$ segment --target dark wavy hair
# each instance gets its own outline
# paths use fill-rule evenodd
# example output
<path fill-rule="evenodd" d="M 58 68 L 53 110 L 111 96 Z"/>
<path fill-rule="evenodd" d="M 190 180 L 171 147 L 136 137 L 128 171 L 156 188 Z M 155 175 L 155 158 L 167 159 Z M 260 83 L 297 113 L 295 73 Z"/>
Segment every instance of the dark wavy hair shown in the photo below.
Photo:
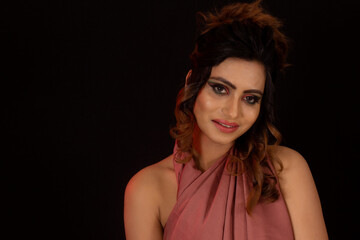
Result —
<path fill-rule="evenodd" d="M 212 67 L 218 65 L 228 58 L 238 58 L 251 61 L 258 61 L 264 65 L 266 73 L 266 78 L 264 94 L 261 102 L 260 113 L 254 125 L 244 134 L 235 140 L 234 149 L 227 167 L 232 174 L 237 175 L 246 172 L 251 184 L 251 189 L 246 208 L 249 213 L 260 200 L 272 202 L 279 198 L 279 193 L 276 185 L 278 180 L 275 172 L 269 161 L 276 162 L 283 168 L 281 164 L 271 152 L 268 145 L 272 144 L 277 145 L 281 142 L 281 135 L 274 125 L 274 83 L 286 66 L 286 61 L 288 46 L 287 38 L 280 32 L 281 22 L 266 12 L 261 6 L 259 1 L 252 3 L 233 3 L 213 12 L 198 13 L 198 17 L 201 21 L 200 33 L 196 41 L 195 48 L 190 56 L 192 73 L 188 76 L 186 85 L 178 94 L 175 112 L 177 123 L 170 131 L 171 136 L 176 139 L 180 151 L 186 153 L 188 157 L 181 162 L 187 162 L 192 158 L 196 159 L 200 156 L 193 147 L 193 132 L 196 121 L 193 111 L 194 105 L 199 92 L 210 77 Z"/>

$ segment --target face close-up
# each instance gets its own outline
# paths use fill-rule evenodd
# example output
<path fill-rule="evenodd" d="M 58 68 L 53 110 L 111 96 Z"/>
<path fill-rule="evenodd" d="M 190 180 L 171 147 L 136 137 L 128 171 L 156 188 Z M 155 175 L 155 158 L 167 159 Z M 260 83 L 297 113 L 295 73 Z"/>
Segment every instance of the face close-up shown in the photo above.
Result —
<path fill-rule="evenodd" d="M 218 65 L 213 67 L 209 79 L 199 93 L 196 100 L 194 108 L 194 114 L 202 136 L 215 143 L 220 144 L 232 144 L 237 138 L 245 133 L 255 122 L 260 112 L 260 105 L 265 85 L 265 68 L 259 61 L 249 61 L 237 58 L 228 58 Z"/>

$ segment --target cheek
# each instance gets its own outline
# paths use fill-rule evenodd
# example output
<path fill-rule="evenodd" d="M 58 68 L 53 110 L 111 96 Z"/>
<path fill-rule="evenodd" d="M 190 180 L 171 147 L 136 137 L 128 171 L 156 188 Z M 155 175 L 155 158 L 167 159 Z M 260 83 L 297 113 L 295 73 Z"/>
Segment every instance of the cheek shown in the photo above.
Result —
<path fill-rule="evenodd" d="M 256 107 L 252 106 L 248 106 L 248 108 L 245 115 L 247 120 L 252 123 L 254 123 L 257 119 L 260 113 L 260 106 Z"/>
<path fill-rule="evenodd" d="M 205 113 L 206 114 L 213 112 L 216 108 L 216 104 L 209 95 L 208 97 L 204 91 L 201 91 L 198 96 L 195 102 L 194 109 L 194 114 L 197 119 L 200 118 L 205 117 Z"/>

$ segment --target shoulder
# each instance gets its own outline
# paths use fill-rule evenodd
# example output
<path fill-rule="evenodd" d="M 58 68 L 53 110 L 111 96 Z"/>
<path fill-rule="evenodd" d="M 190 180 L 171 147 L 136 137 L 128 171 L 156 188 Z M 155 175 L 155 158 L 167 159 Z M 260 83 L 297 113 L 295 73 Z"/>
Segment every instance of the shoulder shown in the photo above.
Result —
<path fill-rule="evenodd" d="M 279 174 L 278 174 L 281 191 L 284 196 L 285 200 L 289 197 L 291 197 L 298 188 L 299 183 L 304 183 L 305 180 L 307 180 L 308 184 L 303 186 L 312 187 L 314 185 L 312 175 L 309 167 L 305 159 L 300 153 L 293 149 L 283 146 L 270 146 L 270 150 L 273 158 L 278 161 L 273 161 L 275 168 Z"/>
<path fill-rule="evenodd" d="M 282 146 L 271 146 L 271 152 L 283 166 L 282 170 L 279 174 L 279 182 L 280 188 L 289 212 L 295 235 L 295 239 L 327 239 L 327 234 L 320 201 L 314 181 L 309 167 L 306 160 L 304 158 L 300 153 L 290 148 Z"/>
<path fill-rule="evenodd" d="M 138 172 L 131 178 L 126 187 L 125 192 L 125 197 L 131 197 L 135 198 L 142 197 L 152 197 L 155 201 L 156 195 L 160 193 L 162 183 L 169 177 L 174 173 L 174 168 L 172 162 L 172 155 L 171 155 L 159 162 L 144 168 Z"/>
<path fill-rule="evenodd" d="M 126 235 L 128 239 L 161 239 L 162 235 L 162 229 L 160 212 L 160 208 L 163 201 L 163 192 L 164 186 L 174 175 L 174 169 L 172 165 L 172 154 L 170 156 L 155 164 L 149 166 L 141 170 L 132 177 L 126 186 L 124 200 L 124 218 Z"/>
<path fill-rule="evenodd" d="M 153 182 L 159 179 L 159 178 L 163 177 L 164 173 L 166 174 L 166 173 L 174 171 L 174 168 L 172 162 L 173 155 L 171 155 L 156 163 L 146 167 L 142 169 L 133 176 L 130 180 L 128 184 L 128 185 L 137 184 L 147 184 L 149 180 Z"/>
<path fill-rule="evenodd" d="M 308 165 L 306 161 L 302 155 L 298 152 L 295 150 L 288 147 L 282 146 L 277 146 L 271 145 L 273 146 L 269 146 L 271 152 L 273 156 L 274 156 L 280 161 L 283 166 L 283 170 L 284 172 L 288 172 L 299 168 L 297 167 L 301 167 L 300 171 L 301 170 L 306 171 L 308 170 Z M 278 171 L 280 166 L 276 165 L 275 165 Z"/>
<path fill-rule="evenodd" d="M 293 149 L 283 146 L 271 146 L 270 149 L 273 156 L 282 164 L 282 168 L 275 162 L 274 164 L 279 173 L 279 177 L 280 185 L 282 191 L 285 198 L 287 198 L 290 193 L 294 191 L 294 187 L 305 180 L 310 181 L 308 182 L 313 182 L 313 180 L 310 169 L 304 157 L 300 153 Z M 309 184 L 310 187 L 314 184 Z"/>

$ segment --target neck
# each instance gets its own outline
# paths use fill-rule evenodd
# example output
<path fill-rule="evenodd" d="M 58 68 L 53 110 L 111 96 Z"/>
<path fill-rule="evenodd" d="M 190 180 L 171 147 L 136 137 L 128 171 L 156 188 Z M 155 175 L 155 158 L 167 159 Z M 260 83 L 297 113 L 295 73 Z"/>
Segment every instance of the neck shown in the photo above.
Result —
<path fill-rule="evenodd" d="M 199 170 L 204 171 L 205 171 L 213 165 L 217 160 L 228 152 L 231 147 L 232 147 L 233 143 L 225 144 L 216 143 L 209 139 L 206 135 L 201 132 L 197 125 L 196 125 L 194 129 L 193 136 L 193 145 L 195 149 L 199 154 L 199 158 L 196 163 Z"/>

